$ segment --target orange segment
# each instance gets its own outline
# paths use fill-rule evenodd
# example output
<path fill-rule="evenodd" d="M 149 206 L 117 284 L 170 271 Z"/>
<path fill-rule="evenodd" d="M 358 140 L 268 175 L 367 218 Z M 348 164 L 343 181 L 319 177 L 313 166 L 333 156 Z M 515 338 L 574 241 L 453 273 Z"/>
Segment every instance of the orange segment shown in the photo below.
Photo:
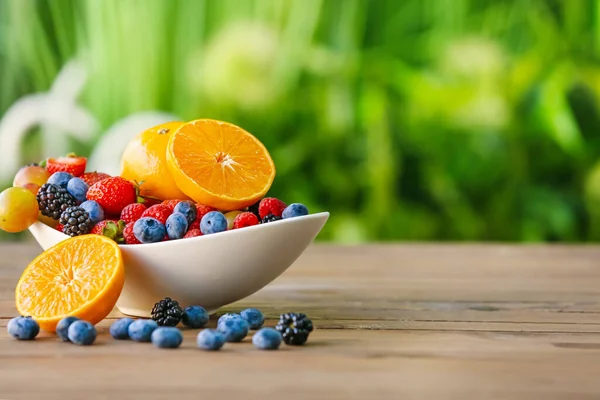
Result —
<path fill-rule="evenodd" d="M 275 166 L 267 149 L 257 138 L 241 128 L 229 123 L 207 119 L 201 119 L 185 123 L 171 136 L 167 151 L 167 162 L 171 173 L 179 189 L 198 203 L 209 205 L 224 211 L 235 210 L 252 205 L 266 194 L 271 186 L 275 176 Z"/>
<path fill-rule="evenodd" d="M 65 316 L 76 316 L 95 325 L 105 318 L 115 306 L 124 285 L 124 265 L 120 250 L 116 242 L 104 236 L 91 234 L 74 237 L 59 243 L 43 252 L 30 263 L 21 276 L 16 289 L 16 306 L 21 315 L 33 317 L 45 331 L 54 332 L 59 321 Z"/>

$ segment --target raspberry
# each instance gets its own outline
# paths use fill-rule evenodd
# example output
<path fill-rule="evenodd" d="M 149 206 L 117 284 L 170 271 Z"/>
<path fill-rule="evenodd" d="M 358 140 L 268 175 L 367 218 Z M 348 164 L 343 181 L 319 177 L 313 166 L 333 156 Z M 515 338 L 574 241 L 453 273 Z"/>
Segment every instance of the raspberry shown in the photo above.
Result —
<path fill-rule="evenodd" d="M 279 217 L 281 217 L 284 209 L 286 208 L 286 204 L 282 201 L 276 198 L 269 197 L 271 198 L 265 198 L 260 202 L 259 207 L 259 215 L 261 219 L 270 214 Z"/>
<path fill-rule="evenodd" d="M 236 229 L 254 225 L 258 225 L 259 221 L 256 215 L 251 212 L 243 212 L 235 217 L 233 221 L 233 229 Z"/>
<path fill-rule="evenodd" d="M 196 204 L 197 211 L 197 215 L 195 220 L 191 223 L 188 229 L 190 230 L 193 229 L 200 229 L 200 222 L 203 216 L 212 211 L 217 211 L 217 209 L 213 207 L 205 205 L 200 204 Z"/>
<path fill-rule="evenodd" d="M 171 214 L 171 210 L 166 206 L 162 204 L 158 204 L 150 207 L 143 212 L 142 217 L 150 217 L 156 219 L 164 225 L 167 219 Z"/>
<path fill-rule="evenodd" d="M 133 232 L 133 227 L 135 224 L 135 222 L 128 222 L 126 226 L 123 231 L 123 236 L 126 244 L 131 244 L 129 245 L 136 244 L 141 244 L 141 243 L 135 236 Z"/>
<path fill-rule="evenodd" d="M 146 206 L 140 203 L 134 203 L 124 207 L 121 213 L 120 219 L 124 221 L 127 224 L 137 221 L 147 209 Z"/>
<path fill-rule="evenodd" d="M 169 208 L 172 213 L 173 211 L 175 206 L 182 200 L 173 199 L 171 200 L 165 200 L 161 203 Z"/>
<path fill-rule="evenodd" d="M 55 228 L 57 231 L 62 232 L 63 232 L 64 226 L 64 225 L 59 223 Z"/>
<path fill-rule="evenodd" d="M 189 238 L 193 237 L 202 236 L 200 229 L 190 229 L 184 236 L 183 238 Z"/>

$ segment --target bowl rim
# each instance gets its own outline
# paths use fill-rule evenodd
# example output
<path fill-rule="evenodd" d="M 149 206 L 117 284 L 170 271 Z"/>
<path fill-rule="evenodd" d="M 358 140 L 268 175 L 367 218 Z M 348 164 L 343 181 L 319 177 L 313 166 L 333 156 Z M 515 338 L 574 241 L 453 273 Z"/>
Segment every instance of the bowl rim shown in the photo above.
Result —
<path fill-rule="evenodd" d="M 275 227 L 300 221 L 325 219 L 324 224 L 330 215 L 330 212 L 325 211 L 291 218 L 282 219 L 264 224 L 259 224 L 238 229 L 234 229 L 216 233 L 188 238 L 186 238 L 186 243 L 193 243 L 199 240 L 212 240 L 216 237 L 219 238 L 223 238 L 227 235 L 236 235 L 242 232 L 248 233 L 260 229 L 271 229 Z M 161 246 L 167 246 L 175 242 L 179 242 L 179 240 L 170 240 L 153 243 L 131 244 L 119 244 L 118 247 L 124 247 L 128 249 L 137 248 L 158 248 Z M 69 238 L 69 236 L 49 226 L 38 220 L 33 225 L 41 226 L 51 229 L 65 238 Z"/>

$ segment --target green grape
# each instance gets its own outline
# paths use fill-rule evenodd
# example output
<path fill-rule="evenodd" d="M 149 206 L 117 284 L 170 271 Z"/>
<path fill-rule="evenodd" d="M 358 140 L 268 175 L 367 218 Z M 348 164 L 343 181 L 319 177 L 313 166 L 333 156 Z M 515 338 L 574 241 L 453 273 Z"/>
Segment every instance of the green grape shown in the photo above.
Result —
<path fill-rule="evenodd" d="M 224 214 L 227 220 L 227 229 L 229 230 L 233 229 L 233 222 L 236 216 L 242 213 L 242 211 L 236 211 L 231 211 Z"/>
<path fill-rule="evenodd" d="M 48 179 L 50 175 L 48 171 L 44 168 L 39 166 L 25 166 L 20 169 L 15 176 L 13 183 L 13 186 L 20 187 L 24 187 L 28 184 L 34 184 L 40 187 L 45 184 Z"/>
<path fill-rule="evenodd" d="M 37 220 L 39 210 L 37 200 L 29 189 L 18 187 L 12 187 L 5 190 L 0 193 L 0 229 L 12 233 L 20 232 L 25 230 Z"/>

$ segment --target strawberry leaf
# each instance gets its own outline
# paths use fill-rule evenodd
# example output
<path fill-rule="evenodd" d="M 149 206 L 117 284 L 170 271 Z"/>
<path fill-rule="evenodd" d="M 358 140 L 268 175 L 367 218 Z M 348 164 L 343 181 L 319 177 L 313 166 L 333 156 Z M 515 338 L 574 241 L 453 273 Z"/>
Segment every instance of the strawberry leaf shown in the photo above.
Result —
<path fill-rule="evenodd" d="M 107 237 L 111 239 L 120 244 L 126 243 L 123 236 L 123 230 L 125 227 L 125 221 L 120 220 L 116 223 L 111 221 L 107 223 L 104 227 L 102 231 L 102 235 Z"/>

